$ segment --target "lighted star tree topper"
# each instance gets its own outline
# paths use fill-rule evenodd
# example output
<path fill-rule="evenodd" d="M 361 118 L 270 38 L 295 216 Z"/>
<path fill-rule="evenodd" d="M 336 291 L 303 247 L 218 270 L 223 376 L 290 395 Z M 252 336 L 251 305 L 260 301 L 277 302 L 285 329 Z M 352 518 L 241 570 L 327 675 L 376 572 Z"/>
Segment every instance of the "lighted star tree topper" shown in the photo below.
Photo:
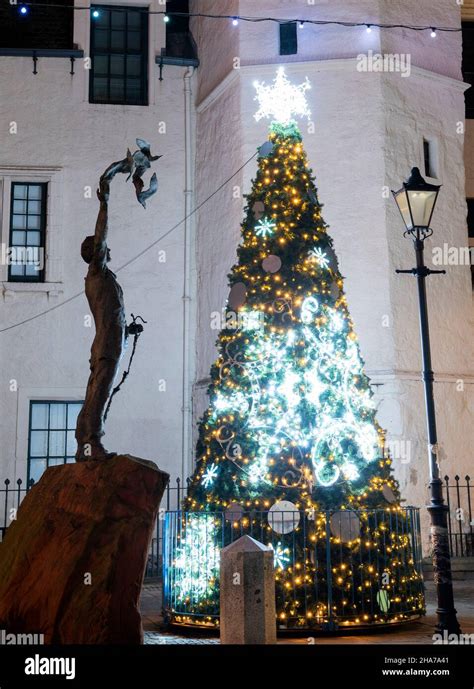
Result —
<path fill-rule="evenodd" d="M 305 94 L 310 87 L 308 80 L 293 86 L 280 67 L 272 85 L 255 82 L 259 107 L 255 119 L 271 118 L 269 141 L 261 150 L 256 177 L 247 201 L 237 262 L 231 270 L 226 325 L 218 336 L 218 357 L 211 370 L 210 401 L 199 428 L 196 468 L 185 505 L 193 520 L 180 534 L 177 558 L 179 562 L 177 609 L 187 613 L 174 616 L 179 621 L 213 621 L 218 598 L 218 565 L 215 548 L 233 540 L 236 529 L 273 545 L 275 556 L 278 618 L 284 625 L 309 626 L 334 615 L 340 624 L 370 624 L 409 618 L 423 611 L 422 584 L 411 553 L 409 530 L 384 442 L 349 311 L 334 249 L 321 213 L 317 192 L 294 117 L 311 117 Z M 298 515 L 288 529 L 278 528 L 274 516 L 286 508 Z M 330 582 L 327 578 L 328 536 L 337 567 Z M 212 565 L 196 570 L 196 564 L 206 551 L 212 553 Z M 328 597 L 339 586 L 337 610 L 329 609 Z M 201 514 L 205 520 L 206 539 L 195 522 Z M 393 525 L 398 520 L 404 524 L 403 539 Z M 333 521 L 346 522 L 352 524 L 349 533 Z M 182 562 L 188 557 L 193 576 Z M 208 520 L 214 515 L 214 529 Z"/>
<path fill-rule="evenodd" d="M 310 118 L 311 112 L 305 95 L 307 90 L 311 88 L 310 82 L 307 77 L 303 83 L 299 85 L 292 84 L 288 79 L 285 73 L 284 67 L 279 67 L 273 84 L 267 85 L 263 82 L 255 81 L 254 86 L 257 92 L 255 98 L 259 103 L 259 108 L 254 116 L 257 122 L 263 118 L 270 118 L 282 126 L 289 125 L 293 120 L 295 116 Z"/>

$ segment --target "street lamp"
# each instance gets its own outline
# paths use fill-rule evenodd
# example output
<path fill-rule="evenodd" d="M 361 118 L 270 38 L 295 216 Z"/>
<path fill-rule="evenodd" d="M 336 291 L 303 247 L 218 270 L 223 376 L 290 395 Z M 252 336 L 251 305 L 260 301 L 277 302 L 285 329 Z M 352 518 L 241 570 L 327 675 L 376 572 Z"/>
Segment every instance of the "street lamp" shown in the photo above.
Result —
<path fill-rule="evenodd" d="M 432 270 L 426 267 L 424 261 L 424 240 L 433 234 L 430 225 L 440 186 L 428 184 L 421 175 L 419 169 L 414 167 L 410 176 L 399 191 L 392 192 L 404 222 L 406 229 L 404 236 L 412 236 L 416 255 L 416 268 L 409 270 L 397 270 L 396 273 L 409 273 L 417 278 L 423 376 L 428 437 L 428 452 L 430 475 L 430 503 L 427 507 L 431 520 L 431 542 L 433 557 L 434 578 L 437 594 L 437 631 L 459 634 L 461 630 L 455 613 L 447 522 L 448 507 L 444 504 L 438 459 L 438 452 L 435 407 L 433 389 L 434 378 L 432 368 L 425 277 L 435 273 L 445 273 L 445 270 Z"/>

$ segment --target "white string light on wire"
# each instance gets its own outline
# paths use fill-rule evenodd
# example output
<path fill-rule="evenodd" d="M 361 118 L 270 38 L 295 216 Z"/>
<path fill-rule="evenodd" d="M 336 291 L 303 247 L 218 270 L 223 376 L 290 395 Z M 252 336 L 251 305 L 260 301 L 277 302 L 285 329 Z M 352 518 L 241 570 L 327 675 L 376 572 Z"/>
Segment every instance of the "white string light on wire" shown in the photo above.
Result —
<path fill-rule="evenodd" d="M 320 27 L 327 26 L 339 26 L 347 28 L 365 28 L 368 34 L 374 29 L 402 29 L 410 31 L 424 32 L 429 31 L 432 38 L 436 37 L 438 32 L 451 33 L 460 33 L 463 29 L 459 27 L 420 25 L 397 23 L 379 23 L 363 21 L 357 22 L 333 20 L 319 20 L 308 18 L 287 18 L 228 15 L 223 14 L 171 12 L 160 10 L 155 11 L 142 8 L 143 12 L 149 15 L 159 15 L 163 17 L 163 21 L 167 23 L 173 18 L 195 18 L 229 20 L 236 28 L 241 22 L 254 23 L 272 22 L 280 24 L 295 23 L 301 28 L 307 25 L 312 25 Z M 25 2 L 18 6 L 19 15 L 25 16 L 29 14 L 31 9 L 43 8 L 79 11 L 89 11 L 94 19 L 100 18 L 100 10 L 96 9 L 91 10 L 90 6 L 64 5 L 57 4 L 33 3 Z M 109 6 L 114 12 L 127 11 L 131 8 Z"/>

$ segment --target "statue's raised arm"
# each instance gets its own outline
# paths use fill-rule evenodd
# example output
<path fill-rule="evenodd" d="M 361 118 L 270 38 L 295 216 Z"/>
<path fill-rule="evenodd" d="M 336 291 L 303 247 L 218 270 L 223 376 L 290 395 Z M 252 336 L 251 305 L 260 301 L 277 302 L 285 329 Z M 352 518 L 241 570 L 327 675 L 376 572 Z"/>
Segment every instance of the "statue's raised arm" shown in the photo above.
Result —
<path fill-rule="evenodd" d="M 97 193 L 100 205 L 96 223 L 93 241 L 93 255 L 89 265 L 93 267 L 99 268 L 106 264 L 107 260 L 107 245 L 108 223 L 108 209 L 109 185 L 107 181 L 101 179 Z"/>

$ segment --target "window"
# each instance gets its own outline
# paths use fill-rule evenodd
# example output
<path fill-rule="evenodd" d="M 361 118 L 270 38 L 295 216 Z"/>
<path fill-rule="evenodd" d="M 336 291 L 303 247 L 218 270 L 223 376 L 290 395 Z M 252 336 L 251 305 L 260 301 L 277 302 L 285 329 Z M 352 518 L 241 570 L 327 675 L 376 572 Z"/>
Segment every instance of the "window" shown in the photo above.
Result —
<path fill-rule="evenodd" d="M 73 462 L 75 458 L 76 447 L 75 434 L 75 428 L 78 415 L 83 403 L 75 401 L 30 401 L 30 420 L 28 458 L 28 480 L 33 479 L 37 482 L 44 471 L 50 466 Z"/>
<path fill-rule="evenodd" d="M 474 22 L 462 22 L 462 69 L 464 81 L 472 85 L 465 93 L 466 119 L 474 119 L 474 33 Z"/>
<path fill-rule="evenodd" d="M 169 20 L 166 24 L 166 50 L 164 51 L 166 56 L 187 59 L 197 59 L 197 50 L 195 42 L 189 28 L 189 10 L 189 0 L 167 0 L 166 5 L 166 11 L 170 13 L 177 13 L 170 16 Z"/>
<path fill-rule="evenodd" d="M 148 105 L 147 84 L 148 58 L 148 15 L 146 9 L 138 8 L 117 7 L 112 8 L 96 5 L 90 6 L 99 12 L 97 19 L 91 16 L 91 49 L 92 67 L 90 75 L 90 103 L 108 103 L 138 105 Z"/>
<path fill-rule="evenodd" d="M 297 53 L 297 26 L 296 22 L 288 22 L 280 24 L 280 55 L 288 55 Z"/>
<path fill-rule="evenodd" d="M 469 238 L 474 239 L 474 198 L 468 198 L 467 201 L 468 215 L 467 213 L 468 234 Z"/>
<path fill-rule="evenodd" d="M 437 166 L 437 145 L 435 140 L 430 140 L 423 138 L 423 147 L 424 165 L 424 169 L 425 177 L 437 178 L 438 173 Z"/>
<path fill-rule="evenodd" d="M 469 241 L 469 247 L 471 258 L 474 252 L 474 198 L 466 198 L 468 211 L 467 216 L 468 233 Z M 473 290 L 474 288 L 474 265 L 471 261 L 471 275 Z"/>
<path fill-rule="evenodd" d="M 47 183 L 39 183 L 13 182 L 11 194 L 9 260 L 9 281 L 32 282 L 44 282 L 44 268 L 46 219 Z"/>

